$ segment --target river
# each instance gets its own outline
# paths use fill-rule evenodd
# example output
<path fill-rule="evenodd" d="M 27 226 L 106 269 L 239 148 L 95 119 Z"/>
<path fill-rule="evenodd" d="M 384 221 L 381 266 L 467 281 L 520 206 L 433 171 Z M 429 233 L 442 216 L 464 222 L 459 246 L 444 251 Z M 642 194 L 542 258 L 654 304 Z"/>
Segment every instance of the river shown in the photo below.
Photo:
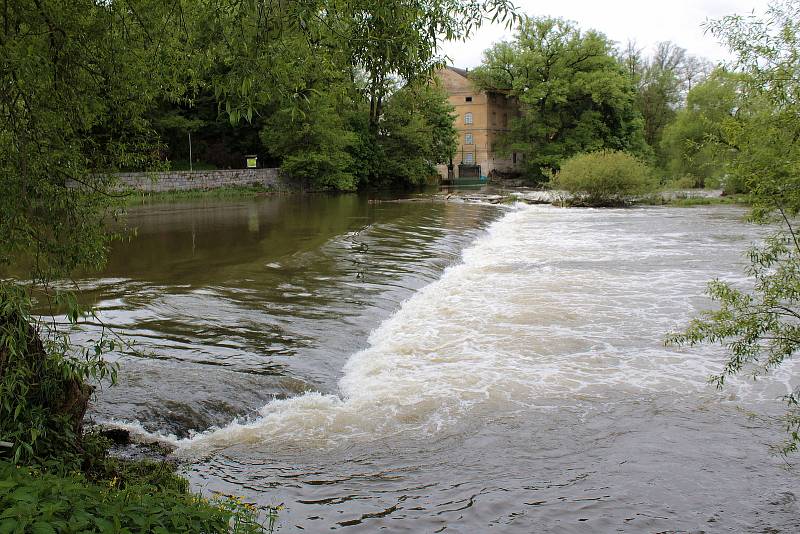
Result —
<path fill-rule="evenodd" d="M 798 469 L 772 450 L 783 438 L 781 398 L 796 381 L 800 367 L 790 364 L 766 381 L 734 380 L 721 392 L 706 384 L 709 375 L 719 370 L 726 354 L 719 347 L 665 348 L 664 339 L 710 303 L 703 295 L 705 283 L 716 276 L 743 285 L 743 253 L 765 230 L 742 222 L 744 211 L 736 207 L 648 208 L 605 210 L 471 203 L 428 198 L 375 200 L 346 194 L 150 204 L 128 210 L 129 238 L 115 243 L 108 268 L 101 277 L 81 279 L 102 320 L 135 345 L 110 357 L 121 364 L 120 385 L 101 390 L 89 416 L 96 421 L 112 422 L 174 444 L 196 491 L 233 493 L 261 506 L 282 505 L 276 532 L 597 532 L 799 532 Z M 91 328 L 77 337 L 97 335 Z"/>

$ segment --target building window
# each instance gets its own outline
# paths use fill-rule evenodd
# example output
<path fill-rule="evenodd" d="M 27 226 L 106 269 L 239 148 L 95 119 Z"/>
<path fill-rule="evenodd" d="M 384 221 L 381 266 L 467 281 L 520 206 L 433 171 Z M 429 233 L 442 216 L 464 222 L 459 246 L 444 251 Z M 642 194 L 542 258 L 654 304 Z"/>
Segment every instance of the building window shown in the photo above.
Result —
<path fill-rule="evenodd" d="M 470 153 L 466 153 L 465 158 L 465 163 L 470 165 L 474 163 L 474 157 L 473 153 L 469 152 Z"/>
<path fill-rule="evenodd" d="M 516 164 L 517 162 L 517 157 L 516 152 L 513 152 L 512 155 L 513 164 Z"/>
<path fill-rule="evenodd" d="M 509 114 L 505 113 L 503 115 L 502 126 L 505 127 L 503 128 L 508 127 L 508 115 Z"/>
<path fill-rule="evenodd" d="M 465 136 L 465 143 L 466 145 L 470 145 L 474 144 L 473 134 L 471 133 L 466 133 Z"/>
<path fill-rule="evenodd" d="M 492 117 L 491 122 L 492 126 L 496 126 L 496 112 L 492 112 Z"/>
<path fill-rule="evenodd" d="M 465 114 L 464 119 L 464 123 L 467 124 L 473 124 L 473 114 L 470 112 L 469 112 Z"/>
<path fill-rule="evenodd" d="M 465 99 L 466 102 L 472 102 L 472 96 L 467 96 Z"/>

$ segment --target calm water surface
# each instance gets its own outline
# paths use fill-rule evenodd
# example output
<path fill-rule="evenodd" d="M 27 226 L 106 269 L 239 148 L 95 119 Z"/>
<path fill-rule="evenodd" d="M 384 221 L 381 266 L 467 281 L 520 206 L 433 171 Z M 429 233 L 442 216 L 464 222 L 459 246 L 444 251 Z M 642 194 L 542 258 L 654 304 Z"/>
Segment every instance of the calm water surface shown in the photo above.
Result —
<path fill-rule="evenodd" d="M 786 394 L 800 368 L 788 367 L 772 380 L 734 382 L 721 393 L 706 385 L 708 375 L 718 370 L 725 354 L 717 348 L 667 349 L 662 340 L 709 303 L 701 296 L 706 282 L 716 276 L 741 284 L 742 253 L 764 230 L 741 223 L 742 211 L 734 208 L 595 210 L 432 201 L 373 201 L 357 196 L 314 196 L 146 205 L 130 210 L 131 239 L 117 243 L 104 277 L 85 280 L 103 320 L 136 342 L 136 350 L 114 355 L 122 365 L 121 386 L 101 391 L 91 416 L 98 421 L 115 421 L 176 444 L 196 490 L 233 492 L 263 506 L 282 504 L 278 532 L 352 532 L 800 532 L 797 469 L 769 451 L 782 437 L 780 396 Z"/>

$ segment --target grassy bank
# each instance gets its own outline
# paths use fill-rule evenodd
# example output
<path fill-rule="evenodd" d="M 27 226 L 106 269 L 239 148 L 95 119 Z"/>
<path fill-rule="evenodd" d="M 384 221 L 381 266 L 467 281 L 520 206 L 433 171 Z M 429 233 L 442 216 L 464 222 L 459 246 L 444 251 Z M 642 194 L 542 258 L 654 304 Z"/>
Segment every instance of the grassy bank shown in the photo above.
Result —
<path fill-rule="evenodd" d="M 274 510 L 262 511 L 236 497 L 220 495 L 208 498 L 190 492 L 188 481 L 176 473 L 176 464 L 163 460 L 128 460 L 108 456 L 109 442 L 99 435 L 91 434 L 85 437 L 86 455 L 79 468 L 51 457 L 43 462 L 20 466 L 0 457 L 0 533 L 40 533 L 105 532 L 126 533 L 149 532 L 261 533 L 271 531 L 276 515 Z"/>
<path fill-rule="evenodd" d="M 251 186 L 247 187 L 225 187 L 210 189 L 198 189 L 163 192 L 150 192 L 132 191 L 121 198 L 124 205 L 136 205 L 154 202 L 178 202 L 187 200 L 202 199 L 222 199 L 249 198 L 279 193 L 276 190 L 264 187 L 256 186 Z"/>
<path fill-rule="evenodd" d="M 126 479 L 93 480 L 81 473 L 53 474 L 29 467 L 18 467 L 0 460 L 0 533 L 76 533 L 80 532 L 115 533 L 169 533 L 173 532 L 240 533 L 264 532 L 264 527 L 259 523 L 257 509 L 234 498 L 220 497 L 209 499 L 187 492 L 185 480 L 173 474 L 159 477 L 143 474 L 151 468 L 163 475 L 169 471 L 154 463 L 141 463 L 135 470 L 140 474 Z"/>
<path fill-rule="evenodd" d="M 105 532 L 122 533 L 260 533 L 271 531 L 276 516 L 274 510 L 262 511 L 236 497 L 217 495 L 209 499 L 190 492 L 188 481 L 177 473 L 175 464 L 165 460 L 133 460 L 116 458 L 108 454 L 111 442 L 94 432 L 84 436 L 84 457 L 80 467 L 51 458 L 39 463 L 16 465 L 7 459 L 0 458 L 0 534 Z"/>
<path fill-rule="evenodd" d="M 647 205 L 660 205 L 676 207 L 690 207 L 716 205 L 733 205 L 750 206 L 749 196 L 742 194 L 730 195 L 714 197 L 701 197 L 679 196 L 672 198 L 664 198 L 660 196 L 639 200 L 636 204 Z"/>

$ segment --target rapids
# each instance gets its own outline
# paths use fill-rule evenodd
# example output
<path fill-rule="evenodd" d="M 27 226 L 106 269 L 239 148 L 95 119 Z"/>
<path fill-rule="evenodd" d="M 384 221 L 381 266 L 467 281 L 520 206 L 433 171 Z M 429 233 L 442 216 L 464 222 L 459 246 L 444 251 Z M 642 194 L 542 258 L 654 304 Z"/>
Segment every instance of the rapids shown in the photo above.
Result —
<path fill-rule="evenodd" d="M 124 375 L 121 388 L 102 393 L 94 417 L 176 445 L 196 489 L 232 492 L 260 505 L 284 504 L 278 531 L 346 529 L 368 532 L 453 532 L 760 531 L 797 532 L 800 514 L 796 500 L 797 470 L 769 450 L 782 439 L 780 398 L 797 382 L 798 365 L 790 363 L 769 380 L 734 380 L 720 393 L 706 383 L 709 375 L 719 370 L 726 353 L 718 347 L 666 348 L 664 338 L 710 304 L 702 295 L 705 283 L 716 276 L 745 286 L 743 251 L 766 230 L 743 223 L 741 209 L 724 207 L 599 210 L 520 205 L 505 207 L 426 202 L 351 203 L 345 206 L 318 199 L 316 223 L 274 216 L 293 212 L 270 199 L 259 204 L 160 206 L 167 225 L 150 226 L 153 207 L 131 215 L 144 229 L 139 245 L 162 251 L 163 272 L 141 273 L 129 262 L 114 263 L 104 278 L 90 281 L 102 317 L 144 346 L 143 353 L 119 355 Z M 162 247 L 171 238 L 185 244 L 191 222 L 192 252 Z"/>

